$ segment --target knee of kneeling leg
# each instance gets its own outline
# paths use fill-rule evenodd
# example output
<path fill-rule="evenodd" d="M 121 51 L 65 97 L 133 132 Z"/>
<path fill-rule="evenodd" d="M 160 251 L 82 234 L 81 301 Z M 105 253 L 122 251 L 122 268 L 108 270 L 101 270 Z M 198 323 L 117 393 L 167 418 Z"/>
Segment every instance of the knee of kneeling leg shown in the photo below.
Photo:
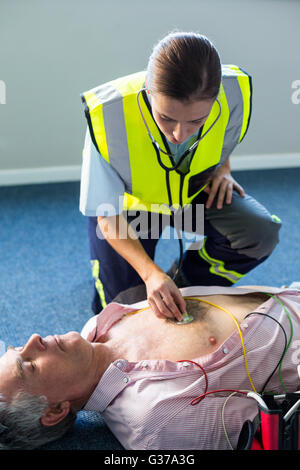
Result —
<path fill-rule="evenodd" d="M 253 233 L 256 247 L 256 258 L 259 259 L 266 256 L 269 256 L 275 248 L 279 241 L 279 232 L 282 224 L 280 219 L 276 216 L 267 216 L 269 217 L 264 217 L 254 223 L 253 229 Z"/>

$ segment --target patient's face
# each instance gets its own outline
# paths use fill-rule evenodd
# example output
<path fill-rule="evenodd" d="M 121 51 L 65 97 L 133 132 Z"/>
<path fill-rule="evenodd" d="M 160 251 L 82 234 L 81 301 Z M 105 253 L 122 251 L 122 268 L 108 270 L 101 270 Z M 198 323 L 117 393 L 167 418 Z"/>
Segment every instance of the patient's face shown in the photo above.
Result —
<path fill-rule="evenodd" d="M 93 349 L 91 344 L 84 339 L 76 332 L 70 332 L 65 335 L 57 336 L 48 336 L 44 339 L 35 334 L 28 341 L 24 347 L 18 348 L 9 348 L 7 352 L 0 358 L 0 393 L 9 398 L 21 387 L 26 391 L 34 395 L 45 395 L 50 402 L 57 402 L 65 400 L 74 400 L 82 394 L 85 385 L 89 379 L 87 371 L 93 359 Z"/>

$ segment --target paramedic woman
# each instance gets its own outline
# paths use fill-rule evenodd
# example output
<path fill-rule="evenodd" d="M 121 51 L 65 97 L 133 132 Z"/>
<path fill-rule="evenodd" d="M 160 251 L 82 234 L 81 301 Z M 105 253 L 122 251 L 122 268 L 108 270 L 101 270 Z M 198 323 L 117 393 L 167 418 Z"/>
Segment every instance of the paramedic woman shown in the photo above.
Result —
<path fill-rule="evenodd" d="M 181 320 L 186 305 L 178 288 L 190 285 L 214 285 L 231 286 L 268 257 L 278 242 L 280 220 L 245 192 L 231 174 L 229 158 L 233 150 L 244 138 L 250 122 L 252 93 L 251 77 L 236 65 L 221 65 L 218 52 L 209 39 L 197 33 L 170 33 L 155 46 L 149 60 L 147 70 L 117 79 L 81 94 L 88 125 L 83 155 L 80 202 L 80 211 L 87 216 L 92 270 L 95 285 L 92 309 L 96 314 L 123 291 L 129 292 L 136 287 L 146 291 L 148 301 L 156 315 Z M 204 242 L 200 250 L 186 250 L 181 258 L 180 274 L 177 259 L 167 274 L 154 261 L 155 247 L 158 240 L 148 227 L 150 235 L 138 238 L 131 224 L 134 219 L 133 214 L 146 214 L 150 224 L 150 216 L 158 212 L 154 207 L 192 207 L 192 212 L 200 203 L 204 209 Z"/>

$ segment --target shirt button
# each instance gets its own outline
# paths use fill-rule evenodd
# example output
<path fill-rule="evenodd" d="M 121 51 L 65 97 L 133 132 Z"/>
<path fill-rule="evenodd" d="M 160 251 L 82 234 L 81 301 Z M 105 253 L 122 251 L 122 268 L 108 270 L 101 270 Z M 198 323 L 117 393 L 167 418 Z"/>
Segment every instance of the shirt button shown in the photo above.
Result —
<path fill-rule="evenodd" d="M 224 354 L 228 354 L 228 350 L 225 346 L 223 349 L 223 352 Z"/>
<path fill-rule="evenodd" d="M 141 367 L 148 367 L 148 365 L 147 361 L 143 361 L 141 365 L 143 366 Z"/>
<path fill-rule="evenodd" d="M 241 326 L 245 328 L 248 328 L 248 324 L 247 323 L 243 323 Z"/>
<path fill-rule="evenodd" d="M 121 368 L 123 364 L 124 363 L 120 361 L 118 362 L 117 362 L 116 366 L 119 368 Z"/>
<path fill-rule="evenodd" d="M 181 364 L 185 367 L 188 367 L 189 365 L 189 363 L 188 362 L 184 362 Z"/>
<path fill-rule="evenodd" d="M 128 383 L 129 380 L 128 377 L 124 377 L 123 380 L 124 383 Z"/>

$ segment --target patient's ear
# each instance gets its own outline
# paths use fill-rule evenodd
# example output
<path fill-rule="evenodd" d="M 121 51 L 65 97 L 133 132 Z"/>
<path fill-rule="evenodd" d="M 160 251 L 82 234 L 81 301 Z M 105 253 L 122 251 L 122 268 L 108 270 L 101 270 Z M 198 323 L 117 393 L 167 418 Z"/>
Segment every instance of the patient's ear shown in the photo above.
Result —
<path fill-rule="evenodd" d="M 65 401 L 63 402 L 49 405 L 45 410 L 43 415 L 41 419 L 41 423 L 45 426 L 52 426 L 57 424 L 61 421 L 66 417 L 70 410 L 70 403 L 69 401 Z"/>

